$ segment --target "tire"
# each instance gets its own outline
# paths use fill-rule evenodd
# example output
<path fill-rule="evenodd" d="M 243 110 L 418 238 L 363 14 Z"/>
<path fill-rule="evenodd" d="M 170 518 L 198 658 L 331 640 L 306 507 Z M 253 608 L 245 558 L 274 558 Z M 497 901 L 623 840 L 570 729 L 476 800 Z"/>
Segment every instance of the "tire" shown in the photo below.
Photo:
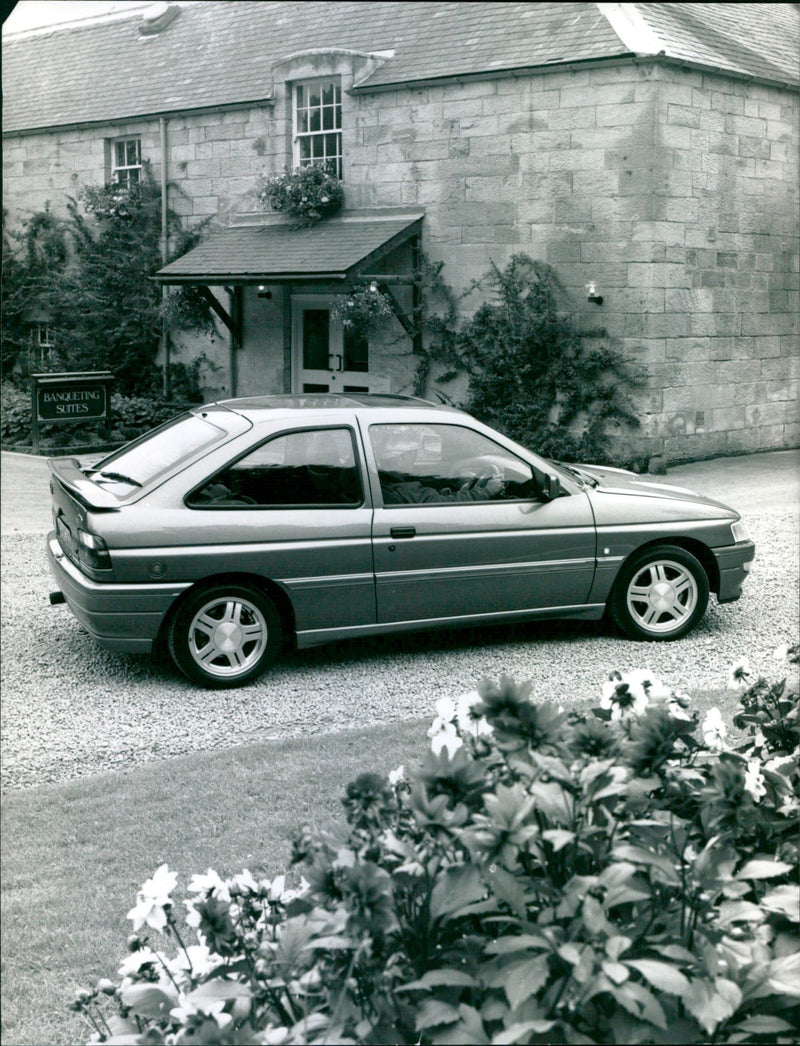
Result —
<path fill-rule="evenodd" d="M 272 602 L 257 588 L 239 584 L 222 584 L 195 590 L 180 607 L 170 623 L 167 636 L 170 654 L 178 668 L 194 682 L 208 688 L 224 689 L 241 686 L 254 680 L 276 659 L 282 645 L 282 631 L 280 618 Z"/>
<path fill-rule="evenodd" d="M 609 602 L 611 618 L 619 630 L 631 638 L 658 641 L 675 640 L 691 631 L 706 611 L 709 595 L 709 582 L 704 568 L 695 556 L 679 546 L 660 545 L 651 547 L 632 557 L 623 567 L 616 581 Z"/>

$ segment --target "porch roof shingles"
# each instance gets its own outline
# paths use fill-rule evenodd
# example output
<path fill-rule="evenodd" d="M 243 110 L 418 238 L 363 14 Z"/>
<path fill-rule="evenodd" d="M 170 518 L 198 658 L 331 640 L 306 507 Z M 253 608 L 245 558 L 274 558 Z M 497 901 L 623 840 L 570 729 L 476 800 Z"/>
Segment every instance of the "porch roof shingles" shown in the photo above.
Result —
<path fill-rule="evenodd" d="M 161 283 L 203 283 L 252 282 L 296 278 L 343 279 L 395 240 L 398 245 L 417 233 L 423 214 L 419 211 L 403 215 L 386 216 L 336 217 L 315 226 L 300 228 L 290 224 L 271 224 L 232 226 L 209 236 L 204 242 L 160 270 L 154 278 Z"/>
<path fill-rule="evenodd" d="M 281 0 L 203 0 L 182 4 L 179 16 L 159 34 L 139 36 L 141 14 L 116 20 L 3 37 L 4 134 L 60 126 L 125 120 L 158 114 L 257 102 L 272 97 L 272 66 L 294 53 L 311 49 L 336 48 L 391 55 L 358 86 L 363 91 L 439 79 L 632 55 L 605 12 L 609 5 L 589 3 L 404 0 L 394 2 L 306 0 L 303 4 Z M 720 70 L 797 84 L 797 4 L 657 3 L 631 5 L 663 43 L 665 56 Z"/>

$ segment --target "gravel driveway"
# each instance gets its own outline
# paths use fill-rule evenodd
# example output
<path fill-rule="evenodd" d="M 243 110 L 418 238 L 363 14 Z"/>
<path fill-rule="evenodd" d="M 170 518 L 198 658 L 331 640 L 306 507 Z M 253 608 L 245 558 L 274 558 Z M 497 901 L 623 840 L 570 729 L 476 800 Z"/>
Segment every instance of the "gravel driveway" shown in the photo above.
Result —
<path fill-rule="evenodd" d="M 687 690 L 725 687 L 731 663 L 746 654 L 755 673 L 778 676 L 772 653 L 778 645 L 798 638 L 798 454 L 784 452 L 735 462 L 726 472 L 710 463 L 671 470 L 667 482 L 698 487 L 733 504 L 745 514 L 756 545 L 756 560 L 741 601 L 720 608 L 712 597 L 706 618 L 692 635 L 676 643 L 637 643 L 621 639 L 594 623 L 551 622 L 343 643 L 293 655 L 252 685 L 233 691 L 206 691 L 194 687 L 166 663 L 101 651 L 81 630 L 66 607 L 50 607 L 47 595 L 53 589 L 44 552 L 46 517 L 28 495 L 23 522 L 4 511 L 2 550 L 2 782 L 5 789 L 26 788 L 197 751 L 417 717 L 432 718 L 436 699 L 473 689 L 481 677 L 505 674 L 533 681 L 535 694 L 567 704 L 599 694 L 600 685 L 609 669 L 647 668 L 664 681 Z M 769 458 L 780 473 L 769 486 Z"/>

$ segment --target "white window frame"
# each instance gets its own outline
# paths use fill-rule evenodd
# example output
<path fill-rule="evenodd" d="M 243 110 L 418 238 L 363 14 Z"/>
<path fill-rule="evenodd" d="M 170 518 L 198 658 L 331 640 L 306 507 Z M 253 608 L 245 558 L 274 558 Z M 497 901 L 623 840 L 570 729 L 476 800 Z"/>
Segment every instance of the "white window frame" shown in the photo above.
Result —
<path fill-rule="evenodd" d="M 342 179 L 342 95 L 340 77 L 326 77 L 296 82 L 292 89 L 293 149 L 294 167 L 306 166 L 316 163 L 325 164 L 337 178 Z M 310 94 L 315 88 L 318 94 L 319 103 L 301 105 L 301 91 L 303 101 L 310 102 Z M 325 90 L 333 90 L 331 102 L 325 101 Z M 317 156 L 313 156 L 315 143 L 321 145 Z M 311 128 L 316 114 L 319 126 Z M 336 144 L 332 151 L 330 145 Z"/>
<path fill-rule="evenodd" d="M 114 139 L 110 141 L 111 182 L 125 185 L 138 184 L 141 179 L 141 174 L 143 166 L 141 156 L 141 140 L 139 136 L 129 136 L 129 137 Z M 131 164 L 129 154 L 129 146 L 135 146 L 135 162 Z M 118 150 L 122 147 L 124 163 L 118 163 Z"/>
<path fill-rule="evenodd" d="M 53 328 L 46 322 L 37 321 L 33 325 L 30 332 L 31 356 L 37 363 L 45 364 L 51 359 L 53 351 L 56 346 L 56 340 Z"/>

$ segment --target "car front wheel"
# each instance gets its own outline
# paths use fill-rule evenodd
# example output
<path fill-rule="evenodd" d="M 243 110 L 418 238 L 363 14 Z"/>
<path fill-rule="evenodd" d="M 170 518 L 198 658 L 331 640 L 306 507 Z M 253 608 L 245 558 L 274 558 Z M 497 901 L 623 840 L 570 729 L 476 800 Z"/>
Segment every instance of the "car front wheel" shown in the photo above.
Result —
<path fill-rule="evenodd" d="M 201 589 L 189 596 L 172 619 L 168 632 L 168 644 L 171 655 L 177 666 L 193 681 L 209 688 L 230 688 L 243 685 L 255 679 L 276 658 L 281 646 L 281 625 L 279 615 L 270 600 L 258 590 L 249 586 L 230 584 Z"/>
<path fill-rule="evenodd" d="M 656 641 L 677 639 L 690 631 L 703 616 L 708 605 L 709 583 L 705 570 L 697 558 L 678 546 L 662 545 L 647 549 L 632 558 L 623 568 L 613 590 L 609 606 L 612 619 L 621 631 L 632 638 Z"/>

